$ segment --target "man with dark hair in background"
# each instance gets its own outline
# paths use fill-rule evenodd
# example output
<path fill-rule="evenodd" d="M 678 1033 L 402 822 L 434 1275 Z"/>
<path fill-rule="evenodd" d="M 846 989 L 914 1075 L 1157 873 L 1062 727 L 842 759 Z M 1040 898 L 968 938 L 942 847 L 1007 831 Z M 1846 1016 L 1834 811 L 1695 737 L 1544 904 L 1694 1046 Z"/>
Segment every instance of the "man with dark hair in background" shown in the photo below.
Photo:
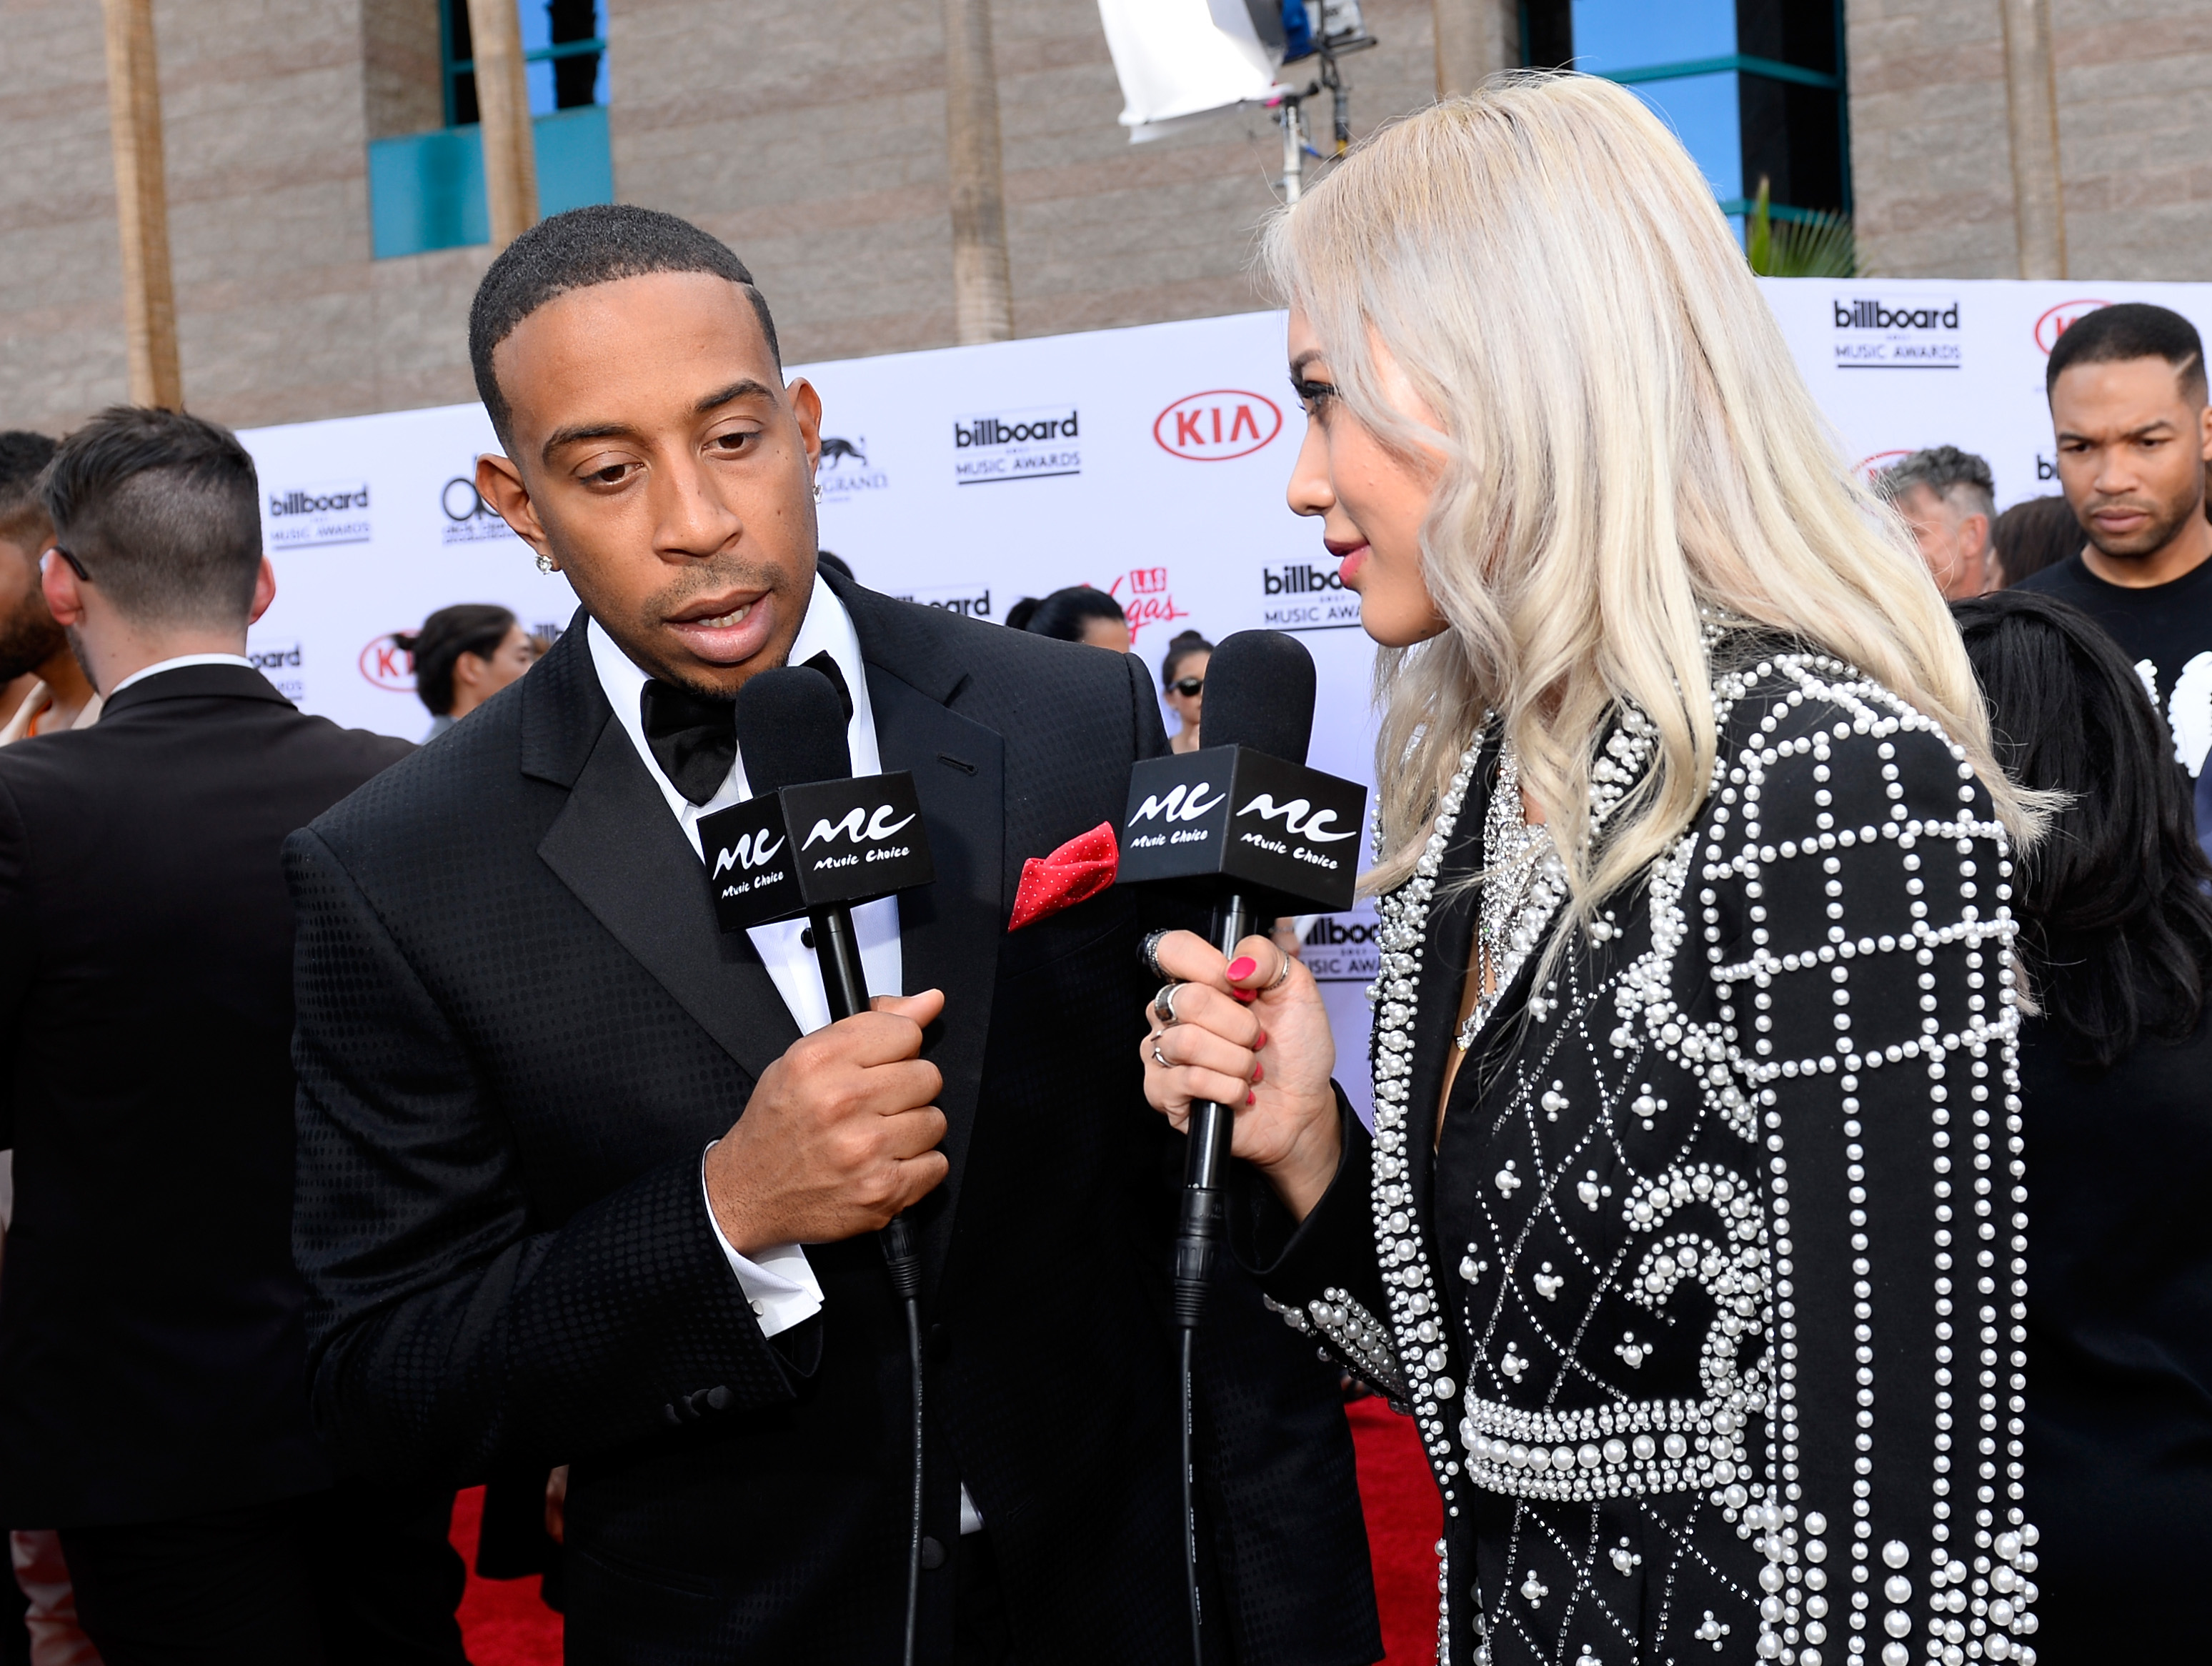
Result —
<path fill-rule="evenodd" d="M 292 1260 L 291 918 L 278 857 L 283 838 L 410 749 L 298 713 L 245 658 L 247 628 L 273 599 L 252 461 L 227 429 L 178 412 L 115 407 L 71 435 L 41 473 L 38 494 L 52 536 L 41 580 L 46 605 L 106 704 L 98 725 L 0 750 L 0 1143 L 15 1152 L 15 1212 L 0 1291 L 0 1522 L 59 1530 L 83 1623 L 109 1666 L 187 1663 L 288 1666 L 335 1658 L 460 1662 L 448 1602 L 449 1650 L 381 1648 L 342 1588 L 328 1651 L 314 1585 L 383 1577 L 362 1565 L 356 1528 L 329 1499 L 331 1468 L 311 1428 L 303 1389 L 302 1288 Z"/>
<path fill-rule="evenodd" d="M 1177 1372 L 1166 1306 L 1177 1157 L 1140 1110 L 1141 925 L 1132 892 L 1110 887 L 1011 930 L 1024 865 L 1120 817 L 1133 761 L 1165 750 L 1152 678 L 1139 662 L 882 597 L 820 566 L 812 493 L 822 407 L 809 383 L 783 376 L 766 302 L 729 249 L 674 216 L 619 204 L 569 211 L 526 231 L 490 264 L 471 310 L 471 358 L 504 453 L 478 459 L 478 490 L 583 602 L 575 623 L 528 676 L 287 846 L 301 927 L 299 1258 L 308 1280 L 312 1387 L 320 1420 L 354 1462 L 449 1480 L 567 1463 L 563 1564 L 570 1660 L 668 1666 L 711 1660 L 890 1666 L 902 1652 L 914 1436 L 904 1321 L 873 1231 L 907 1210 L 921 1255 L 928 1408 L 918 1658 L 933 1665 L 1192 1666 L 1181 1533 Z M 1207 1666 L 1354 1666 L 1380 1654 L 1350 1443 L 1334 1383 L 1240 1274 L 1226 1274 L 1199 1347 L 1199 1468 Z M 876 1010 L 833 1023 L 805 920 L 722 934 L 702 868 L 698 819 L 748 797 L 733 702 L 749 677 L 787 664 L 815 665 L 844 688 L 854 774 L 911 772 L 936 879 L 854 912 Z"/>
<path fill-rule="evenodd" d="M 1989 557 L 1995 512 L 1992 475 L 1985 459 L 1947 444 L 1916 452 L 1876 476 L 1876 490 L 1904 519 L 1937 587 L 1947 599 L 1962 599 L 1981 595 L 1994 586 Z"/>
<path fill-rule="evenodd" d="M 2212 459 L 2212 415 L 2201 337 L 2191 322 L 2165 307 L 2127 302 L 2086 313 L 2059 336 L 2045 370 L 2062 488 L 2087 541 L 2080 554 L 2021 580 L 2020 587 L 2057 596 L 2088 613 L 2116 639 L 2135 665 L 2153 702 L 2167 718 L 2179 763 L 2201 787 L 2212 741 L 2212 529 L 2206 517 L 2207 465 Z M 2199 794 L 2200 837 L 2212 820 Z"/>
<path fill-rule="evenodd" d="M 46 603 L 40 584 L 40 559 L 52 531 L 34 490 L 37 477 L 57 450 L 57 441 L 33 431 L 0 431 L 0 684 L 27 677 L 35 679 L 0 729 L 0 745 L 37 733 L 55 733 L 96 721 L 100 702 Z"/>

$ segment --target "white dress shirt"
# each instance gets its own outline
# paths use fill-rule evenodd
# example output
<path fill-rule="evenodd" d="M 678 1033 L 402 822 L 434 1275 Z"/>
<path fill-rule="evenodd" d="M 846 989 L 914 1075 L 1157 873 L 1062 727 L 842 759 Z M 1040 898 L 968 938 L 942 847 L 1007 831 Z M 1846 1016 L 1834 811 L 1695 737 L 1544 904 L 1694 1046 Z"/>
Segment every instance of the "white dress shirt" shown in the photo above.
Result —
<path fill-rule="evenodd" d="M 108 699 L 137 683 L 170 670 L 201 665 L 228 665 L 254 670 L 253 662 L 243 655 L 217 653 L 204 653 L 174 657 L 148 666 L 124 678 L 105 694 Z"/>
<path fill-rule="evenodd" d="M 594 622 L 586 626 L 595 668 L 611 707 L 695 851 L 700 850 L 699 819 L 750 798 L 741 756 L 714 798 L 694 806 L 667 779 L 652 752 L 643 730 L 641 696 L 647 678 Z M 842 674 L 854 705 L 847 735 L 855 776 L 882 772 L 863 661 L 848 615 L 818 576 L 788 662 L 796 666 L 826 650 Z M 744 1257 L 722 1238 L 718 1221 L 716 1235 L 766 1335 L 773 1337 L 820 1310 L 823 1293 L 801 1248 L 789 1243 Z M 830 1022 L 816 953 L 801 940 L 807 921 L 800 920 L 752 928 L 748 934 L 801 1032 L 809 1034 Z M 852 910 L 870 993 L 903 993 L 896 899 L 884 898 Z"/>

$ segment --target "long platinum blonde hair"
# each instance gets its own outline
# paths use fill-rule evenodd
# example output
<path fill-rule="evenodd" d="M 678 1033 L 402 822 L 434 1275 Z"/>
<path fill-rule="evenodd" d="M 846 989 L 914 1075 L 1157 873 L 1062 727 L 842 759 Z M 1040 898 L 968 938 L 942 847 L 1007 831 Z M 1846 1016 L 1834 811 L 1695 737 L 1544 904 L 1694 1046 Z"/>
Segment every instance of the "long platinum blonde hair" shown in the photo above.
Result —
<path fill-rule="evenodd" d="M 1960 745 L 2017 841 L 2032 837 L 2038 818 L 1994 762 L 1984 703 L 1946 605 L 1898 523 L 1854 477 L 1803 383 L 1711 189 L 1682 146 L 1634 95 L 1600 78 L 1557 74 L 1512 76 L 1402 120 L 1371 137 L 1265 234 L 1263 270 L 1316 331 L 1346 410 L 1395 451 L 1443 459 L 1420 547 L 1425 586 L 1450 629 L 1412 649 L 1382 651 L 1376 670 L 1381 851 L 1368 886 L 1385 890 L 1408 876 L 1432 828 L 1444 790 L 1486 712 L 1494 710 L 1519 755 L 1522 782 L 1551 819 L 1578 916 L 1659 856 L 1692 825 L 1706 794 L 1718 746 L 1702 610 L 1712 607 L 1821 646 L 1919 708 Z M 1592 751 L 1622 701 L 1639 706 L 1657 729 L 1655 766 L 1594 841 L 1589 788 Z M 1442 435 L 1394 408 L 1382 385 L 1384 352 L 1442 426 Z"/>

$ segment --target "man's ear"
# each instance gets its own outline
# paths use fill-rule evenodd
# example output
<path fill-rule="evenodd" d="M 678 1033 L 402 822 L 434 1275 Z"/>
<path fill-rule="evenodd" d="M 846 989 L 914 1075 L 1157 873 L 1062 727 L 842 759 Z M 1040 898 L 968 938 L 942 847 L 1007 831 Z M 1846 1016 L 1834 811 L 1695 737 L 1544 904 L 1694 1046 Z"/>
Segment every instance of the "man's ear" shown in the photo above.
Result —
<path fill-rule="evenodd" d="M 248 617 L 249 625 L 258 623 L 276 599 L 276 581 L 272 564 L 265 554 L 259 563 Z"/>
<path fill-rule="evenodd" d="M 1978 512 L 1962 518 L 1959 526 L 1962 542 L 1973 555 L 1985 553 L 1990 548 L 1990 520 L 1989 516 Z"/>
<path fill-rule="evenodd" d="M 804 377 L 793 379 L 787 386 L 787 391 L 807 456 L 810 474 L 818 468 L 820 459 L 822 405 L 818 393 Z"/>
<path fill-rule="evenodd" d="M 51 548 L 41 557 L 40 588 L 52 617 L 58 625 L 67 629 L 80 623 L 86 614 L 79 581 L 69 562 Z"/>
<path fill-rule="evenodd" d="M 500 515 L 514 532 L 532 548 L 534 553 L 542 557 L 552 557 L 550 542 L 535 513 L 534 505 L 517 465 L 502 453 L 483 453 L 477 459 L 475 484 L 481 500 Z"/>

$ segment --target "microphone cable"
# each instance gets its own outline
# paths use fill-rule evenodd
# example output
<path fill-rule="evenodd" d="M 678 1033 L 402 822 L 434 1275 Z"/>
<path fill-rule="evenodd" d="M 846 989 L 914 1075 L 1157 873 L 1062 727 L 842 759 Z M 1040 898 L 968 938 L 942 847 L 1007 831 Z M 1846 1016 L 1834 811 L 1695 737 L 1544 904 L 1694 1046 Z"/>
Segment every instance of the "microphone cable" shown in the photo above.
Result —
<path fill-rule="evenodd" d="M 911 1225 L 902 1213 L 878 1233 L 894 1289 L 903 1306 L 908 1346 L 912 1413 L 912 1488 L 902 1657 L 903 1666 L 915 1666 L 918 1645 L 918 1616 L 922 1560 L 925 1487 L 924 1364 L 920 1300 L 921 1262 Z M 866 977 L 849 909 L 840 906 L 810 910 L 809 918 L 832 1022 L 870 1010 Z"/>
<path fill-rule="evenodd" d="M 1173 1313 L 1179 1332 L 1184 1545 L 1194 1666 L 1204 1666 L 1203 1634 L 1199 1570 L 1195 1486 L 1194 1343 L 1215 1267 L 1223 1230 L 1224 1172 L 1229 1158 L 1236 1108 L 1211 1102 L 1194 1102 L 1188 1125 L 1188 1150 L 1173 1263 Z M 1257 915 L 1250 897 L 1237 891 L 1223 898 L 1214 919 L 1216 945 L 1226 957 L 1255 929 Z"/>

